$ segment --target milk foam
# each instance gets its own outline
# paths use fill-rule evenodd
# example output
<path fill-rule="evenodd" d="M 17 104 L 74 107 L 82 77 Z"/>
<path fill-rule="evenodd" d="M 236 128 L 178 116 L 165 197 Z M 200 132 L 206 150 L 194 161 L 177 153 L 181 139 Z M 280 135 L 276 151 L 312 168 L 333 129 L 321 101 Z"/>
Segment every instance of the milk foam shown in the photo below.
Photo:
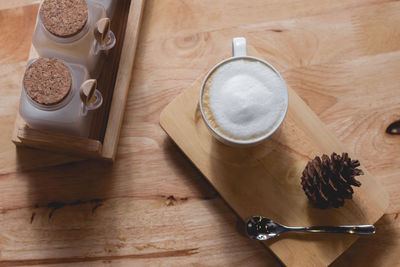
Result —
<path fill-rule="evenodd" d="M 203 94 L 203 110 L 206 118 L 213 128 L 222 135 L 232 139 L 241 140 L 251 140 L 265 135 L 275 128 L 279 123 L 285 114 L 287 103 L 287 94 L 285 84 L 278 74 L 271 68 L 263 63 L 255 60 L 235 59 L 227 62 L 217 68 L 211 75 L 206 82 Z"/>

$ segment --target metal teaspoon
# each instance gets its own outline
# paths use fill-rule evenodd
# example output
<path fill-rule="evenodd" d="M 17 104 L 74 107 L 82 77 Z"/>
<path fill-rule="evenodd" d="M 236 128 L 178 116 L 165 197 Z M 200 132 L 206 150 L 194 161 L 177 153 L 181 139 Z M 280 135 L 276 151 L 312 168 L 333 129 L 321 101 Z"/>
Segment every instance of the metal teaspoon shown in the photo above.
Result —
<path fill-rule="evenodd" d="M 299 227 L 290 227 L 276 223 L 269 219 L 262 216 L 253 216 L 247 220 L 246 225 L 246 232 L 249 237 L 253 239 L 261 241 L 273 238 L 278 236 L 283 233 L 292 232 L 322 233 L 337 233 L 357 235 L 370 235 L 375 233 L 375 227 L 372 225 L 357 225 L 335 226 L 321 226 Z"/>

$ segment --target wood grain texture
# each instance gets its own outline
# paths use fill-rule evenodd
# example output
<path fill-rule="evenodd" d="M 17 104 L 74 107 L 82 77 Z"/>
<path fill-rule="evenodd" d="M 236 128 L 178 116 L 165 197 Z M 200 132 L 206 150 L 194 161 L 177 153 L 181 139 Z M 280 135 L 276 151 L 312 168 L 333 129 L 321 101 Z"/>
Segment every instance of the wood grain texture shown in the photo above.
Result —
<path fill-rule="evenodd" d="M 397 150 L 400 144 L 400 139 L 385 135 L 383 126 L 393 119 L 400 119 L 400 107 L 395 97 L 398 91 L 396 73 L 400 66 L 397 60 L 400 43 L 398 16 L 400 5 L 399 1 L 369 0 L 338 0 L 334 1 L 302 0 L 197 1 L 147 0 L 120 138 L 115 166 L 88 161 L 65 164 L 72 158 L 28 149 L 16 149 L 10 140 L 18 105 L 19 88 L 25 66 L 38 5 L 20 7 L 0 11 L 0 17 L 14 23 L 2 23 L 12 30 L 0 35 L 0 54 L 7 47 L 27 47 L 17 53 L 10 49 L 0 67 L 0 146 L 0 226 L 8 231 L 0 231 L 0 265 L 83 266 L 95 265 L 148 266 L 194 265 L 213 266 L 280 266 L 278 260 L 258 243 L 242 237 L 236 229 L 238 219 L 230 209 L 159 126 L 159 116 L 164 107 L 218 61 L 230 55 L 230 39 L 243 34 L 254 48 L 249 53 L 258 53 L 278 68 L 293 88 L 349 150 L 355 151 L 363 164 L 386 188 L 390 197 L 389 215 L 385 215 L 377 224 L 377 234 L 371 239 L 359 238 L 332 266 L 398 266 L 400 262 L 398 257 L 400 229 L 399 217 L 400 207 L 400 168 Z M 103 205 L 96 208 L 92 216 L 93 203 L 101 199 Z M 13 6 L 17 1 L 3 0 L 1 4 Z M 49 214 L 54 207 L 60 207 L 60 203 L 66 204 L 55 211 L 49 220 Z M 13 32 L 27 32 L 23 38 Z M 341 72 L 340 66 L 346 66 L 347 72 Z M 213 9 L 206 8 L 211 2 Z M 386 78 L 380 79 L 379 72 Z M 118 240 L 121 235 L 126 241 Z"/>
<path fill-rule="evenodd" d="M 78 154 L 84 157 L 91 157 L 96 158 L 101 156 L 102 147 L 102 143 L 100 141 L 86 138 L 68 136 L 55 133 L 45 132 L 47 131 L 34 130 L 28 127 L 19 127 L 17 135 L 18 137 L 18 141 L 17 145 L 21 145 L 56 152 L 63 151 L 65 154 L 73 156 Z"/>
<path fill-rule="evenodd" d="M 129 89 L 136 51 L 140 29 L 143 10 L 145 4 L 145 0 L 131 0 L 130 11 L 127 23 L 128 27 L 124 36 L 124 44 L 121 53 L 121 60 L 118 67 L 119 71 L 117 77 L 116 76 L 115 89 L 112 98 L 113 100 L 111 104 L 103 145 L 104 149 L 102 152 L 103 157 L 111 160 L 115 160 L 124 113 Z"/>
<path fill-rule="evenodd" d="M 289 108 L 284 122 L 277 132 L 265 142 L 260 145 L 249 148 L 230 148 L 214 139 L 202 119 L 198 103 L 202 79 L 199 79 L 165 108 L 160 115 L 160 124 L 167 133 L 243 220 L 255 215 L 264 215 L 273 220 L 288 225 L 326 225 L 373 224 L 383 215 L 389 204 L 387 194 L 380 184 L 367 172 L 359 179 L 362 184 L 361 188 L 357 189 L 352 201 L 346 201 L 345 206 L 338 209 L 319 210 L 311 206 L 301 187 L 299 178 L 307 162 L 317 155 L 349 152 L 325 126 L 293 90 L 288 82 L 289 98 Z M 335 236 L 327 235 L 315 237 L 303 236 L 274 240 L 266 243 L 286 266 L 328 266 L 357 239 L 353 236 Z"/>
<path fill-rule="evenodd" d="M 40 3 L 40 0 L 15 0 L 11 1 L 1 1 L 0 4 L 0 10 L 15 8 L 19 8 L 24 6 L 28 6 L 28 5 L 32 6 Z"/>

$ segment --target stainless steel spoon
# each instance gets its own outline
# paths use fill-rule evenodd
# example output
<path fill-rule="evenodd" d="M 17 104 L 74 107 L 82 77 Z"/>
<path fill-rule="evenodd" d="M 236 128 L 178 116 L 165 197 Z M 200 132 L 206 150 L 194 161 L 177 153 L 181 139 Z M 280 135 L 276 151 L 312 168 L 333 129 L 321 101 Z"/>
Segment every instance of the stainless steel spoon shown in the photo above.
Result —
<path fill-rule="evenodd" d="M 299 227 L 290 227 L 279 224 L 267 218 L 260 216 L 253 216 L 247 220 L 246 225 L 246 233 L 250 238 L 262 241 L 278 236 L 283 233 L 292 232 L 322 233 L 339 233 L 357 235 L 370 235 L 375 233 L 375 227 L 372 225 L 357 225 L 335 226 L 321 226 Z"/>

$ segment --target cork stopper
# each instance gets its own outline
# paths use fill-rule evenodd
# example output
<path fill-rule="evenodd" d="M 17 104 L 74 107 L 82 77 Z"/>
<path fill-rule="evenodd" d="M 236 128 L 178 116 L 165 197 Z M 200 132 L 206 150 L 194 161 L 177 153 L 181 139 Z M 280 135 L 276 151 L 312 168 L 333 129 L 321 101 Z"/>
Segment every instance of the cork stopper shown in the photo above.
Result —
<path fill-rule="evenodd" d="M 87 22 L 88 18 L 88 8 L 85 0 L 44 0 L 41 6 L 40 11 L 40 17 L 43 24 L 46 29 L 51 33 L 56 36 L 65 38 L 73 36 L 79 33 L 84 27 Z"/>
<path fill-rule="evenodd" d="M 26 93 L 32 100 L 40 104 L 47 105 L 53 105 L 59 103 L 67 96 L 71 89 L 72 85 L 72 78 L 68 67 L 62 62 L 54 58 L 39 58 L 30 65 L 25 72 L 23 82 Z"/>

